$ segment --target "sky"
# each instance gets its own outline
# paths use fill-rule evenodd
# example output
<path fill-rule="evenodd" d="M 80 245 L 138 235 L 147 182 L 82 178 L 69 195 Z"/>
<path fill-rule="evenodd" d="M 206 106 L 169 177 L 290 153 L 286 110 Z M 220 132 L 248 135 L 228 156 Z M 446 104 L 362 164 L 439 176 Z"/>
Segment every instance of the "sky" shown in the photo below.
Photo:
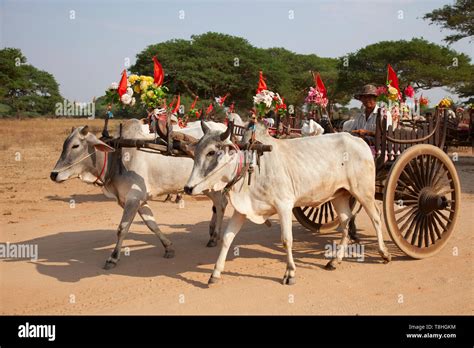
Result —
<path fill-rule="evenodd" d="M 101 96 L 110 83 L 120 79 L 120 74 L 128 62 L 133 66 L 136 54 L 149 45 L 173 39 L 189 39 L 191 35 L 213 31 L 243 37 L 256 47 L 282 47 L 298 53 L 312 53 L 322 57 L 338 57 L 383 40 L 409 40 L 414 37 L 422 37 L 432 42 L 444 45 L 443 38 L 450 33 L 422 19 L 424 14 L 454 1 L 450 0 L 330 0 L 240 0 L 236 1 L 212 0 L 154 0 L 129 1 L 119 0 L 41 0 L 0 0 L 0 48 L 13 47 L 20 48 L 30 64 L 53 74 L 60 86 L 60 92 L 66 98 L 80 102 L 88 102 L 95 96 Z M 456 51 L 468 54 L 474 61 L 473 45 L 467 38 L 450 46 Z M 433 103 L 450 94 L 441 87 L 424 93 Z M 350 106 L 359 106 L 354 100 Z"/>

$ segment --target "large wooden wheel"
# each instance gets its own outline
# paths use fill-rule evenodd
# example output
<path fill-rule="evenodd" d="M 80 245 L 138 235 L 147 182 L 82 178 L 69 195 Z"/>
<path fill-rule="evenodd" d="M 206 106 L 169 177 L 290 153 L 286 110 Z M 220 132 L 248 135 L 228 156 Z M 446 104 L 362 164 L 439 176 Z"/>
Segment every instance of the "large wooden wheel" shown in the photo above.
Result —
<path fill-rule="evenodd" d="M 460 207 L 461 192 L 459 179 L 454 165 L 450 158 L 440 149 L 432 145 L 422 144 L 413 146 L 403 152 L 391 168 L 384 190 L 383 208 L 387 230 L 395 244 L 405 253 L 411 257 L 418 259 L 429 257 L 440 251 L 447 242 L 455 227 L 457 217 Z"/>
<path fill-rule="evenodd" d="M 339 219 L 333 205 L 331 201 L 322 204 L 322 205 L 315 207 L 308 206 L 306 207 L 297 207 L 293 208 L 293 213 L 298 222 L 304 227 L 312 231 L 321 232 L 326 232 L 333 231 L 339 224 Z M 356 200 L 351 196 L 350 203 L 351 208 L 353 211 L 356 204 Z"/>

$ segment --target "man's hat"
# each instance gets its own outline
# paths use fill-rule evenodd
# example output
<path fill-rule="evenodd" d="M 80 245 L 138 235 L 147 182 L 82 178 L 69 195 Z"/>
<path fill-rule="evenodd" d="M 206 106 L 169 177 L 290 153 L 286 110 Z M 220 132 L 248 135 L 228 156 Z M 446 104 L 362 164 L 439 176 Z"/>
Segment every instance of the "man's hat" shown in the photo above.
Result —
<path fill-rule="evenodd" d="M 355 94 L 354 97 L 356 99 L 360 100 L 360 97 L 366 95 L 373 96 L 377 97 L 377 89 L 374 85 L 370 84 L 366 84 L 368 85 L 363 86 L 359 93 Z"/>

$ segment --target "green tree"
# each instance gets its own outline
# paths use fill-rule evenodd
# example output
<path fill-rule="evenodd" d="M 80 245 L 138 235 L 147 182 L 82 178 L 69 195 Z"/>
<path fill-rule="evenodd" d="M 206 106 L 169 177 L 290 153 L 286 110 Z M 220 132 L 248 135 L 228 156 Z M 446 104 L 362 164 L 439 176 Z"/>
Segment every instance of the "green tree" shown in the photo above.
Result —
<path fill-rule="evenodd" d="M 337 79 L 337 59 L 331 58 L 322 58 L 315 55 L 306 55 L 296 54 L 283 48 L 262 49 L 252 46 L 246 39 L 223 34 L 210 32 L 200 35 L 193 35 L 190 40 L 173 40 L 148 46 L 145 50 L 137 54 L 136 64 L 130 68 L 132 73 L 148 75 L 153 75 L 152 57 L 156 54 L 165 69 L 165 83 L 170 89 L 170 93 L 175 94 L 179 93 L 188 95 L 192 98 L 197 95 L 203 100 L 197 105 L 207 107 L 209 101 L 216 97 L 230 93 L 229 100 L 236 102 L 237 109 L 244 110 L 252 107 L 252 100 L 258 81 L 259 71 L 263 69 L 269 89 L 280 93 L 288 104 L 301 104 L 307 92 L 308 87 L 314 84 L 309 70 L 320 71 L 322 76 L 326 83 L 331 97 L 336 97 L 335 90 L 331 86 Z"/>
<path fill-rule="evenodd" d="M 23 112 L 27 112 L 31 114 L 43 114 L 54 113 L 56 103 L 61 101 L 58 84 L 50 73 L 40 70 L 28 64 L 26 58 L 19 49 L 13 48 L 5 48 L 0 51 L 0 80 L 2 83 L 0 86 L 0 102 L 7 105 L 19 115 Z"/>
<path fill-rule="evenodd" d="M 385 41 L 369 45 L 339 60 L 339 77 L 337 85 L 338 90 L 354 93 L 367 83 L 372 83 L 383 86 L 386 82 L 387 70 L 387 64 L 391 64 L 397 73 L 401 89 L 411 83 L 416 90 L 438 87 L 448 87 L 455 89 L 467 82 L 472 73 L 473 66 L 470 62 L 470 58 L 466 55 L 445 47 L 415 37 L 410 41 Z"/>
<path fill-rule="evenodd" d="M 453 43 L 467 37 L 471 37 L 474 36 L 474 1 L 470 0 L 456 0 L 453 5 L 446 5 L 442 7 L 424 15 L 423 19 L 432 21 L 430 24 L 441 25 L 442 28 L 455 31 L 458 33 L 446 36 L 444 40 L 449 44 Z"/>

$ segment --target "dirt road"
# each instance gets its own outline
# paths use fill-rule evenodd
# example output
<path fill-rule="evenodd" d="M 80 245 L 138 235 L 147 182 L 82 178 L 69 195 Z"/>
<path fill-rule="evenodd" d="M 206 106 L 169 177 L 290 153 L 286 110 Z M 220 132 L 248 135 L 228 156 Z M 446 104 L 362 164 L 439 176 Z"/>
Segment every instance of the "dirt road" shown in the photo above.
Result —
<path fill-rule="evenodd" d="M 376 249 L 376 237 L 364 212 L 358 217 L 358 227 L 365 250 L 365 260 L 346 259 L 337 271 L 330 272 L 322 268 L 326 263 L 325 246 L 339 241 L 338 233 L 316 234 L 307 231 L 294 221 L 294 253 L 297 269 L 297 283 L 293 286 L 280 285 L 285 269 L 285 254 L 280 242 L 279 223 L 273 219 L 271 228 L 246 222 L 230 252 L 221 284 L 208 288 L 207 282 L 220 248 L 206 248 L 211 205 L 205 198 L 192 199 L 187 196 L 184 210 L 174 203 L 151 202 L 151 206 L 162 229 L 175 244 L 176 256 L 172 259 L 163 259 L 164 250 L 155 235 L 148 231 L 142 222 L 136 219 L 125 242 L 121 260 L 115 269 L 106 271 L 101 268 L 116 242 L 116 228 L 121 216 L 121 208 L 113 201 L 106 199 L 99 189 L 75 180 L 58 185 L 47 178 L 59 155 L 62 143 L 72 124 L 81 124 L 73 121 L 52 121 L 40 131 L 45 133 L 30 141 L 14 142 L 16 132 L 23 132 L 23 126 L 2 121 L 3 144 L 0 150 L 1 167 L 0 206 L 0 242 L 35 244 L 39 247 L 37 261 L 13 259 L 0 261 L 0 313 L 5 314 L 473 314 L 473 264 L 474 158 L 471 153 L 464 154 L 456 164 L 462 185 L 462 206 L 456 230 L 446 247 L 435 257 L 423 260 L 412 260 L 402 254 L 390 240 L 384 228 L 385 239 L 393 257 L 391 264 L 382 264 Z M 232 212 L 229 207 L 226 220 Z M 127 247 L 130 255 L 124 255 Z M 24 120 L 23 125 L 32 126 Z"/>

